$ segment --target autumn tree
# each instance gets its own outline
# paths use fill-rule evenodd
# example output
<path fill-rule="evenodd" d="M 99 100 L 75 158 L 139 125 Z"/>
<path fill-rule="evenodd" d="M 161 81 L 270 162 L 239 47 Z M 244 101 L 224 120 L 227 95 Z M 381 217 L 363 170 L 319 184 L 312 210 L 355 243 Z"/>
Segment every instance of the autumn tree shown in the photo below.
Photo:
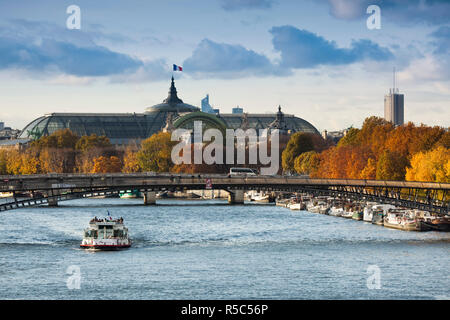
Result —
<path fill-rule="evenodd" d="M 122 164 L 119 158 L 115 156 L 105 157 L 107 156 L 101 156 L 99 157 L 94 159 L 94 161 L 92 173 L 112 173 L 121 172 L 122 170 Z"/>
<path fill-rule="evenodd" d="M 140 172 L 141 170 L 138 160 L 137 155 L 137 149 L 129 146 L 125 151 L 123 158 L 123 166 L 122 171 L 125 173 L 131 173 Z"/>
<path fill-rule="evenodd" d="M 7 165 L 8 159 L 8 155 L 7 151 L 3 150 L 1 150 L 0 153 L 0 173 L 1 175 L 5 175 L 8 174 Z"/>
<path fill-rule="evenodd" d="M 445 169 L 440 171 L 435 169 L 424 169 L 425 163 L 429 166 L 432 161 L 427 159 L 420 168 L 418 158 L 425 159 L 425 153 L 440 146 L 447 149 L 450 143 L 450 134 L 443 128 L 437 126 L 433 127 L 423 125 L 417 126 L 410 122 L 402 126 L 395 127 L 392 123 L 378 117 L 370 117 L 365 120 L 361 129 L 351 128 L 345 137 L 340 140 L 336 147 L 332 147 L 318 155 L 319 161 L 319 166 L 311 175 L 312 177 L 335 178 L 368 179 L 397 180 L 404 180 L 407 167 L 417 153 L 423 153 L 415 158 L 416 164 L 410 169 L 409 178 L 420 176 L 424 179 L 434 179 L 435 174 L 422 174 L 414 173 L 414 169 L 420 172 L 432 172 L 436 171 L 438 176 L 443 177 Z M 429 153 L 428 158 L 433 155 L 437 157 L 434 153 Z M 447 164 L 442 164 L 443 169 Z"/>
<path fill-rule="evenodd" d="M 365 146 L 354 146 L 346 145 L 348 146 L 334 147 L 329 149 L 319 155 L 319 167 L 312 175 L 313 177 L 328 178 L 339 178 L 360 179 L 363 172 L 366 167 L 369 160 L 373 155 L 369 147 Z"/>
<path fill-rule="evenodd" d="M 32 142 L 28 147 L 25 152 L 33 152 L 38 160 L 39 172 L 46 173 L 53 172 L 58 173 L 73 172 L 75 164 L 75 146 L 79 138 L 78 136 L 73 133 L 68 129 L 62 129 L 55 132 L 48 136 L 44 136 Z M 30 171 L 29 164 L 23 164 L 28 167 L 28 171 Z"/>
<path fill-rule="evenodd" d="M 436 144 L 435 146 L 442 146 L 448 149 L 450 149 L 450 132 L 449 128 L 446 129 L 448 130 L 444 132 L 439 140 Z"/>
<path fill-rule="evenodd" d="M 20 152 L 17 150 L 8 150 L 7 153 L 7 157 L 6 166 L 8 174 L 17 175 L 21 174 L 22 161 L 22 157 Z"/>
<path fill-rule="evenodd" d="M 45 148 L 39 152 L 39 159 L 42 173 L 70 173 L 74 171 L 75 165 L 75 158 L 76 154 L 75 150 L 67 148 L 59 149 L 61 148 Z"/>
<path fill-rule="evenodd" d="M 21 165 L 19 170 L 21 175 L 22 174 L 35 174 L 40 173 L 42 172 L 38 155 L 38 151 L 34 148 L 30 148 L 19 154 L 21 155 L 20 156 L 21 160 Z"/>
<path fill-rule="evenodd" d="M 117 153 L 110 141 L 106 136 L 99 136 L 95 134 L 92 134 L 88 136 L 82 136 L 75 145 L 75 149 L 77 150 L 76 165 L 76 171 L 88 173 L 93 171 L 94 159 L 98 158 L 101 156 L 109 157 L 113 156 L 117 156 Z"/>
<path fill-rule="evenodd" d="M 423 125 L 419 126 L 415 126 L 411 121 L 405 125 L 396 127 L 390 134 L 385 143 L 385 149 L 397 152 L 409 159 L 414 154 L 418 152 L 427 151 L 433 148 L 443 135 L 445 131 L 443 128 L 435 126 L 436 127 L 431 127 Z"/>
<path fill-rule="evenodd" d="M 194 158 L 194 144 L 190 144 L 190 163 L 185 163 L 177 164 L 172 167 L 171 172 L 178 173 L 188 173 L 192 174 L 197 173 L 226 173 L 230 171 L 228 165 L 215 163 L 209 164 L 205 163 L 203 158 L 201 163 L 195 163 Z M 252 167 L 255 169 L 257 169 L 256 165 L 245 164 L 245 167 Z M 202 155 L 204 151 L 206 146 L 206 145 L 202 145 Z M 249 150 L 246 148 L 246 159 L 248 159 L 248 154 Z M 236 157 L 236 149 L 234 154 Z M 180 156 L 182 156 L 182 149 Z"/>
<path fill-rule="evenodd" d="M 144 171 L 165 172 L 169 172 L 173 164 L 171 160 L 171 154 L 172 148 L 177 143 L 171 140 L 171 134 L 167 132 L 160 132 L 154 134 L 142 142 L 142 146 L 141 150 L 137 154 L 137 160 L 140 167 Z"/>
<path fill-rule="evenodd" d="M 411 181 L 427 181 L 449 183 L 450 181 L 450 149 L 441 146 L 429 151 L 416 153 L 411 160 L 411 166 L 406 169 L 406 180 Z"/>
<path fill-rule="evenodd" d="M 361 179 L 373 180 L 376 179 L 376 175 L 377 165 L 376 159 L 370 157 L 370 158 L 367 159 L 367 163 L 363 170 L 361 171 L 360 176 Z"/>
<path fill-rule="evenodd" d="M 70 130 L 71 129 L 62 129 L 56 131 L 50 135 L 41 137 L 41 138 L 32 142 L 31 145 L 33 147 L 37 147 L 38 149 L 51 148 L 65 148 L 74 149 L 76 144 L 79 139 L 79 137 Z"/>
<path fill-rule="evenodd" d="M 91 149 L 97 148 L 101 149 L 108 148 L 112 146 L 109 139 L 105 136 L 99 136 L 95 134 L 92 134 L 88 136 L 83 136 L 76 142 L 75 149 L 81 151 L 81 152 L 85 152 Z"/>

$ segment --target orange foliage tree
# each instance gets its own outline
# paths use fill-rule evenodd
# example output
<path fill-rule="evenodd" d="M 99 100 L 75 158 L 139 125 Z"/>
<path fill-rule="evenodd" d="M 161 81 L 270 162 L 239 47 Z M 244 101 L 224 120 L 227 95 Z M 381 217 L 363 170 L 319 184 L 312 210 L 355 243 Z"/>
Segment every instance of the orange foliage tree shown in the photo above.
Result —
<path fill-rule="evenodd" d="M 438 146 L 442 147 L 439 155 L 444 156 L 443 150 L 448 150 L 450 143 L 450 133 L 443 128 L 435 126 L 431 127 L 423 125 L 417 126 L 412 123 L 395 127 L 389 122 L 377 117 L 370 117 L 365 120 L 361 129 L 351 128 L 346 136 L 339 141 L 338 145 L 325 151 L 318 155 L 319 163 L 318 169 L 310 175 L 314 177 L 335 178 L 405 180 L 406 169 L 414 158 L 416 163 L 410 169 L 409 178 L 420 176 L 428 181 L 435 181 L 435 174 L 423 174 L 427 171 L 431 172 L 429 168 L 433 167 L 437 160 L 433 156 L 438 157 L 435 153 L 425 154 Z M 438 176 L 442 177 L 444 173 L 439 173 Z M 423 173 L 413 173 L 416 170 Z M 445 167 L 446 163 L 441 165 Z"/>
<path fill-rule="evenodd" d="M 92 171 L 92 173 L 110 173 L 121 172 L 122 170 L 122 164 L 119 158 L 115 156 L 105 157 L 107 156 L 101 156 L 99 157 L 94 159 L 94 163 Z"/>
<path fill-rule="evenodd" d="M 140 168 L 137 156 L 137 151 L 132 147 L 128 147 L 125 152 L 123 158 L 123 166 L 122 171 L 125 173 L 131 173 L 140 172 L 141 170 L 141 166 Z"/>

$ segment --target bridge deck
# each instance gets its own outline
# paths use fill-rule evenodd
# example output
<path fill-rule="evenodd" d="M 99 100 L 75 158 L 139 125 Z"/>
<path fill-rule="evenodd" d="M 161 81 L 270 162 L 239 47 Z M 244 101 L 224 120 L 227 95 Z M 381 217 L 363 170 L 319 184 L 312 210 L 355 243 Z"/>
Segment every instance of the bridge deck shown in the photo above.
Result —
<path fill-rule="evenodd" d="M 115 173 L 117 174 L 56 174 L 9 176 L 0 176 L 0 192 L 13 192 L 13 201 L 0 204 L 0 211 L 66 200 L 103 194 L 117 193 L 122 190 L 138 189 L 142 191 L 179 190 L 195 190 L 206 189 L 210 186 L 215 189 L 224 189 L 233 193 L 237 190 L 258 190 L 290 192 L 305 192 L 320 195 L 351 198 L 356 200 L 375 201 L 446 214 L 449 208 L 450 183 L 443 183 L 394 181 L 336 179 L 312 179 L 300 176 L 251 176 L 247 177 L 203 174 L 199 175 L 174 174 L 135 173 L 131 174 Z M 22 192 L 34 192 L 31 199 L 19 200 L 16 195 Z"/>

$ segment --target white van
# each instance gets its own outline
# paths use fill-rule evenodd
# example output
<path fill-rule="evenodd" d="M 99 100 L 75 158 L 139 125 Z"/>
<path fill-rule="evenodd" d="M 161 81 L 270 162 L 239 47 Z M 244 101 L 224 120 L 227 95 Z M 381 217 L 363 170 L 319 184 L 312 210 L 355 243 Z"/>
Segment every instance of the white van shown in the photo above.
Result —
<path fill-rule="evenodd" d="M 239 167 L 235 168 L 230 168 L 230 170 L 229 175 L 232 176 L 256 176 L 256 175 L 255 171 L 249 168 L 244 168 Z"/>

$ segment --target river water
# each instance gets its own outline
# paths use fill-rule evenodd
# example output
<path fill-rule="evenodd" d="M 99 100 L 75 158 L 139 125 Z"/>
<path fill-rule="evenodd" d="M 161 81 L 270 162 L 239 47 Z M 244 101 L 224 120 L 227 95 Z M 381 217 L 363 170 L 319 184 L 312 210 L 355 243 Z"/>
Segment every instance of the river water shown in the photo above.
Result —
<path fill-rule="evenodd" d="M 44 206 L 0 212 L 0 299 L 450 299 L 450 279 L 448 275 L 450 240 L 450 233 L 426 232 L 421 233 L 393 230 L 359 221 L 299 211 L 293 211 L 272 205 L 248 204 L 231 206 L 220 200 L 196 201 L 158 200 L 158 206 L 142 206 L 142 199 L 84 199 L 62 202 L 56 209 Z M 114 218 L 122 216 L 134 242 L 132 248 L 115 252 L 89 252 L 79 249 L 82 233 L 92 217 L 106 216 L 107 209 Z"/>

